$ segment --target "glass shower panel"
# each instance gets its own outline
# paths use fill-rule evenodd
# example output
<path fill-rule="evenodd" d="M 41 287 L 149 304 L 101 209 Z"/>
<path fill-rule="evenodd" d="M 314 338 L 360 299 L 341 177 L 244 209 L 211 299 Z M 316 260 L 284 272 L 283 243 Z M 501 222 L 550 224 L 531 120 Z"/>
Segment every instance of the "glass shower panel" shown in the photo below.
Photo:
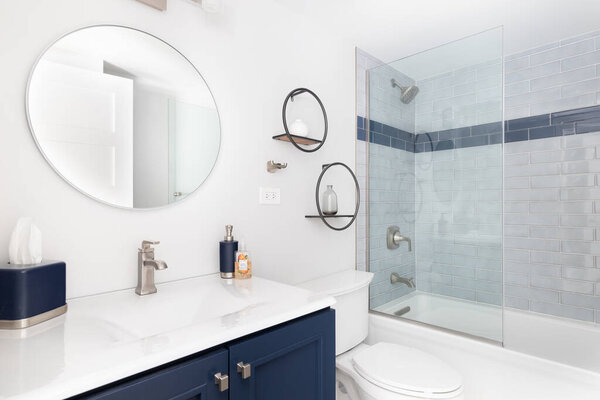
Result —
<path fill-rule="evenodd" d="M 375 274 L 370 290 L 370 306 L 372 310 L 496 341 L 502 341 L 502 167 L 503 107 L 502 27 L 475 35 L 368 70 L 369 166 L 368 170 L 369 238 L 369 270 Z"/>

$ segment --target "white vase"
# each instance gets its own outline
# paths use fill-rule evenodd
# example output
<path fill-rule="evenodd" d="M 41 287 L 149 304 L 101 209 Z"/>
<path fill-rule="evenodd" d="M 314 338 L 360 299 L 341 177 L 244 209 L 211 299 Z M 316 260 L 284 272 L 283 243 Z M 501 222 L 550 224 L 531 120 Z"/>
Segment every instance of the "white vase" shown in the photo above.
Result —
<path fill-rule="evenodd" d="M 297 136 L 301 136 L 308 137 L 308 127 L 306 123 L 300 119 L 296 119 L 291 123 L 289 128 L 290 134 Z"/>
<path fill-rule="evenodd" d="M 333 185 L 327 185 L 327 190 L 322 194 L 321 208 L 323 215 L 336 215 L 338 211 L 337 195 L 333 189 Z"/>

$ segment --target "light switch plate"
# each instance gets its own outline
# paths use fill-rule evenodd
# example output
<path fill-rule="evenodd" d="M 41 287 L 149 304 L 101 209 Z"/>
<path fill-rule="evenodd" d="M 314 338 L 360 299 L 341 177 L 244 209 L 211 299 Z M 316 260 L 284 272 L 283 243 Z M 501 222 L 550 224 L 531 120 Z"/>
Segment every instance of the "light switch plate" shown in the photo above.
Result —
<path fill-rule="evenodd" d="M 280 204 L 280 188 L 274 188 L 260 187 L 259 194 L 259 204 L 268 204 L 273 205 Z"/>

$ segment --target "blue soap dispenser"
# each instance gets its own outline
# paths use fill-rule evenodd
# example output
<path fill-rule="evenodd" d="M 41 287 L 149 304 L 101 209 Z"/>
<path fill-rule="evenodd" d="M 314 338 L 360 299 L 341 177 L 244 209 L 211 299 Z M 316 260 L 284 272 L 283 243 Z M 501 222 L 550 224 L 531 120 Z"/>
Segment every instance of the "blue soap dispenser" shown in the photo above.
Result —
<path fill-rule="evenodd" d="M 226 225 L 226 234 L 223 241 L 220 241 L 220 247 L 219 245 L 220 255 L 220 274 L 221 278 L 226 279 L 234 279 L 235 263 L 235 254 L 238 249 L 238 241 L 234 240 L 233 233 L 233 225 Z"/>

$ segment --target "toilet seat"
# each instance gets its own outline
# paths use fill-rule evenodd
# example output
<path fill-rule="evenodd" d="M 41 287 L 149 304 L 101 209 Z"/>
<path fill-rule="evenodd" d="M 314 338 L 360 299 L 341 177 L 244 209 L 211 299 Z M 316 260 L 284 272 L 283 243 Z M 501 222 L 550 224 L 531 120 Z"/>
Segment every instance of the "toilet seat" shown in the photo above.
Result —
<path fill-rule="evenodd" d="M 393 392 L 419 398 L 435 399 L 452 398 L 462 391 L 462 378 L 454 369 L 436 357 L 419 350 L 391 343 L 378 343 L 363 349 L 352 356 L 352 363 L 355 371 L 366 380 L 377 386 Z"/>

